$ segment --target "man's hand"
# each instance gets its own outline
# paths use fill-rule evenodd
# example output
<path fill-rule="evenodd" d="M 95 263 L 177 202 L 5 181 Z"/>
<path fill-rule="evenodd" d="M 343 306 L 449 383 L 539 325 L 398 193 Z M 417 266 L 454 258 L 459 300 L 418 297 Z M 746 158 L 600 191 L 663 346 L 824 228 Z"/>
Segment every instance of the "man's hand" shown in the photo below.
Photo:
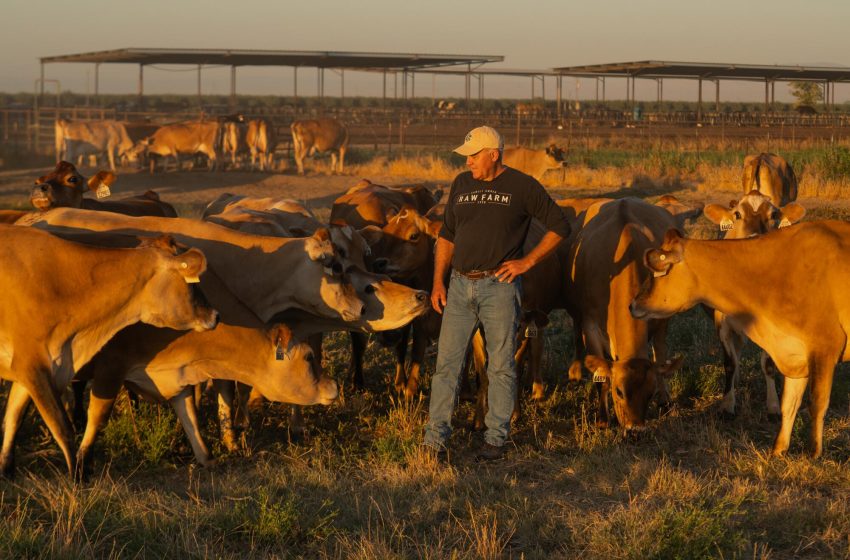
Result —
<path fill-rule="evenodd" d="M 433 308 L 437 313 L 442 314 L 443 310 L 445 307 L 447 299 L 447 294 L 445 284 L 442 282 L 434 282 L 431 294 L 431 303 Z"/>
<path fill-rule="evenodd" d="M 513 260 L 503 262 L 496 271 L 495 275 L 500 282 L 512 282 L 517 277 L 529 270 L 532 266 L 532 263 L 525 258 Z"/>

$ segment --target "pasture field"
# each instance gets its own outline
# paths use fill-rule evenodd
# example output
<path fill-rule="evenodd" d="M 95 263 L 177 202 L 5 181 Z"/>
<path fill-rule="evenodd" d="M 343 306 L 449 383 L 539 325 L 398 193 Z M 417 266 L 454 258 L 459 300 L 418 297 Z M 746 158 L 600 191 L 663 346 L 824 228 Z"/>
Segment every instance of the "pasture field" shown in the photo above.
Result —
<path fill-rule="evenodd" d="M 589 380 L 571 384 L 565 375 L 573 354 L 571 321 L 559 311 L 545 330 L 545 399 L 534 404 L 523 387 L 523 418 L 515 425 L 506 460 L 482 465 L 473 461 L 481 435 L 470 431 L 471 402 L 458 408 L 448 467 L 432 460 L 419 448 L 435 351 L 428 353 L 422 396 L 407 404 L 392 396 L 393 356 L 371 336 L 366 358 L 366 391 L 356 392 L 346 383 L 340 400 L 328 408 L 307 408 L 305 437 L 290 439 L 287 407 L 268 403 L 252 416 L 242 453 L 228 456 L 220 443 L 209 397 L 202 405 L 205 436 L 220 463 L 212 469 L 195 467 L 188 444 L 170 408 L 144 404 L 136 411 L 123 399 L 96 447 L 95 475 L 84 485 L 68 481 L 58 449 L 34 411 L 29 411 L 18 439 L 17 478 L 0 481 L 0 558 L 576 558 L 848 558 L 850 554 L 850 381 L 847 367 L 840 365 L 825 426 L 823 459 L 811 460 L 804 453 L 809 415 L 799 414 L 788 458 L 774 459 L 768 455 L 778 425 L 768 420 L 757 351 L 750 345 L 745 353 L 739 390 L 739 415 L 726 421 L 717 414 L 724 378 L 718 341 L 707 315 L 697 308 L 673 319 L 668 340 L 671 352 L 686 355 L 685 365 L 671 381 L 674 409 L 661 417 L 653 410 L 649 431 L 637 441 L 623 439 L 617 430 L 594 427 L 595 393 Z M 199 216 L 204 204 L 225 191 L 260 196 L 281 195 L 303 200 L 324 219 L 334 198 L 363 176 L 386 186 L 422 182 L 430 186 L 447 185 L 460 163 L 433 155 L 392 161 L 354 157 L 345 176 L 330 176 L 322 168 L 303 177 L 286 174 L 180 172 L 151 176 L 126 169 L 112 189 L 116 198 L 154 188 L 184 216 Z M 575 153 L 566 173 L 550 172 L 544 182 L 555 196 L 640 196 L 653 201 L 667 192 L 691 203 L 728 202 L 740 187 L 739 154 L 702 157 L 694 166 L 648 154 L 615 164 L 619 151 Z M 797 162 L 806 219 L 847 218 L 850 211 L 845 175 L 826 173 L 816 157 L 800 152 Z M 25 207 L 29 185 L 47 168 L 0 172 L 0 207 Z M 338 333 L 326 338 L 326 371 L 345 381 L 349 354 L 348 336 Z M 704 238 L 715 236 L 714 226 L 701 217 L 687 233 Z"/>

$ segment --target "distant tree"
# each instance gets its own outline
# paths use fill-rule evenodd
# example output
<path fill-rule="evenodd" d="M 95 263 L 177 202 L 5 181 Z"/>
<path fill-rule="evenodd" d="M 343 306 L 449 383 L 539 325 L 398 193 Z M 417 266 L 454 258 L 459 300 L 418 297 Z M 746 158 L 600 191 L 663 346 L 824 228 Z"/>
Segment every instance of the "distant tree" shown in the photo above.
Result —
<path fill-rule="evenodd" d="M 790 81 L 789 86 L 791 94 L 797 101 L 797 106 L 814 106 L 821 102 L 823 97 L 823 93 L 821 85 L 815 82 L 805 81 Z"/>

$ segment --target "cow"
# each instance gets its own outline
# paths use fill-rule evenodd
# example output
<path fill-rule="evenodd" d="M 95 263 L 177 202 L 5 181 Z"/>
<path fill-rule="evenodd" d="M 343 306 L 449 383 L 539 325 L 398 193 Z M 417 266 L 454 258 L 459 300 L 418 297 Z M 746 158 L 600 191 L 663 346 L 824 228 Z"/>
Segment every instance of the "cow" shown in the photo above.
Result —
<path fill-rule="evenodd" d="M 762 153 L 745 156 L 742 179 L 742 187 L 744 195 L 752 190 L 757 190 L 770 198 L 772 203 L 777 207 L 785 205 L 796 200 L 798 193 L 798 183 L 793 168 L 780 156 L 770 153 Z"/>
<path fill-rule="evenodd" d="M 222 123 L 215 121 L 195 121 L 165 125 L 156 130 L 152 135 L 137 143 L 133 151 L 136 153 L 143 152 L 149 157 L 154 156 L 165 158 L 172 156 L 176 163 L 176 169 L 180 171 L 180 154 L 194 156 L 197 152 L 205 155 L 209 161 L 209 170 L 216 170 L 217 160 L 217 153 L 221 146 Z M 150 173 L 155 172 L 156 167 L 155 159 L 150 158 Z M 163 159 L 163 170 L 167 169 L 167 160 Z"/>
<path fill-rule="evenodd" d="M 344 280 L 338 266 L 328 230 L 320 229 L 311 237 L 295 239 L 282 239 L 246 234 L 209 223 L 180 218 L 134 217 L 105 212 L 58 208 L 42 214 L 32 225 L 59 235 L 76 231 L 96 231 L 143 235 L 152 233 L 167 233 L 179 241 L 199 248 L 204 251 L 210 266 L 241 301 L 264 321 L 268 322 L 279 312 L 295 308 L 324 317 L 355 321 L 368 313 L 363 302 L 357 297 L 351 284 Z"/>
<path fill-rule="evenodd" d="M 14 439 L 27 404 L 31 397 L 62 451 L 70 474 L 75 475 L 72 429 L 57 394 L 66 388 L 75 374 L 121 329 L 139 321 L 160 327 L 202 330 L 214 328 L 218 320 L 218 313 L 206 305 L 195 284 L 206 269 L 206 258 L 195 248 L 179 254 L 168 239 L 146 242 L 140 249 L 112 249 L 85 246 L 60 239 L 45 232 L 19 226 L 1 226 L 0 231 L 0 259 L 4 264 L 0 273 L 0 282 L 5 293 L 14 294 L 14 299 L 0 309 L 0 346 L 0 377 L 12 381 L 5 413 L 0 469 L 7 476 L 14 471 Z"/>
<path fill-rule="evenodd" d="M 84 155 L 92 154 L 97 155 L 106 153 L 111 171 L 115 171 L 115 158 L 129 156 L 132 160 L 134 143 L 128 135 L 123 123 L 114 120 L 92 121 L 73 121 L 57 118 L 54 125 L 55 133 L 56 161 L 71 160 L 77 158 L 79 165 Z"/>
<path fill-rule="evenodd" d="M 357 228 L 372 226 L 382 227 L 386 225 L 389 219 L 400 211 L 407 204 L 421 214 L 425 214 L 433 207 L 442 194 L 442 190 L 432 194 L 426 187 L 417 185 L 405 187 L 395 187 L 391 188 L 371 183 L 368 179 L 363 179 L 334 201 L 331 210 L 330 225 L 351 225 Z"/>
<path fill-rule="evenodd" d="M 644 263 L 651 276 L 631 303 L 631 314 L 638 319 L 663 319 L 702 303 L 726 314 L 729 321 L 769 354 L 785 379 L 781 401 L 782 424 L 772 449 L 773 455 L 780 456 L 787 452 L 795 419 L 807 385 L 811 379 L 809 412 L 811 417 L 810 450 L 813 457 L 819 457 L 823 450 L 823 422 L 829 402 L 835 364 L 850 360 L 848 343 L 850 304 L 845 280 L 850 274 L 850 224 L 837 221 L 802 222 L 745 240 L 691 240 L 682 238 L 676 231 L 668 231 L 660 247 L 646 252 Z M 817 279 L 816 289 L 800 289 L 812 285 L 812 279 Z"/>
<path fill-rule="evenodd" d="M 246 126 L 244 122 L 232 121 L 226 121 L 221 124 L 222 135 L 221 140 L 221 150 L 224 157 L 229 156 L 231 166 L 235 168 L 237 163 L 237 159 L 239 155 L 247 150 L 246 140 L 245 136 Z"/>
<path fill-rule="evenodd" d="M 553 169 L 562 169 L 566 165 L 564 159 L 564 150 L 554 144 L 552 144 L 544 149 L 532 149 L 521 147 L 509 147 L 504 149 L 503 156 L 503 163 L 507 166 L 511 167 L 531 176 L 540 181 L 548 170 Z"/>
<path fill-rule="evenodd" d="M 80 373 L 79 377 L 93 381 L 85 433 L 77 456 L 81 470 L 88 466 L 91 450 L 99 431 L 107 420 L 122 384 L 154 402 L 168 402 L 173 406 L 189 440 L 196 459 L 203 466 L 212 466 L 213 460 L 201 437 L 193 395 L 193 386 L 209 380 L 234 380 L 254 386 L 269 400 L 306 405 L 331 403 L 339 393 L 336 383 L 320 373 L 309 346 L 296 340 L 288 327 L 280 322 L 268 327 L 233 295 L 215 274 L 208 272 L 208 296 L 221 314 L 221 322 L 215 330 L 208 333 L 186 333 L 136 324 L 119 332 Z M 227 449 L 235 449 L 231 419 L 222 417 L 222 438 Z M 191 336 L 195 334 L 214 334 L 214 336 Z"/>
<path fill-rule="evenodd" d="M 264 119 L 253 119 L 248 121 L 245 136 L 245 142 L 250 153 L 252 167 L 256 169 L 258 166 L 260 171 L 273 170 L 273 162 L 275 151 L 277 144 L 277 136 L 274 124 Z"/>
<path fill-rule="evenodd" d="M 177 213 L 173 206 L 161 200 L 156 192 L 148 190 L 144 194 L 115 201 L 106 201 L 84 198 L 85 191 L 94 191 L 99 198 L 105 198 L 111 194 L 110 187 L 117 178 L 112 172 L 101 171 L 87 180 L 79 173 L 73 164 L 63 161 L 57 164 L 55 169 L 49 174 L 38 178 L 30 193 L 30 202 L 38 211 L 46 211 L 53 208 L 66 207 L 114 212 L 135 216 L 145 215 L 167 217 L 176 217 Z"/>
<path fill-rule="evenodd" d="M 780 227 L 785 227 L 802 220 L 806 210 L 798 203 L 790 203 L 779 209 L 773 205 L 770 198 L 754 189 L 738 201 L 732 201 L 728 208 L 715 204 L 708 204 L 704 210 L 705 216 L 712 222 L 719 226 L 724 235 L 723 239 L 743 239 L 763 234 Z M 721 409 L 723 415 L 731 419 L 736 414 L 736 398 L 735 387 L 740 374 L 740 360 L 743 347 L 746 342 L 746 335 L 741 331 L 720 312 L 713 309 L 712 314 L 724 354 L 725 386 Z M 766 399 L 769 418 L 778 420 L 781 416 L 779 401 L 775 384 L 774 365 L 767 354 L 762 352 L 760 363 L 766 385 Z"/>
<path fill-rule="evenodd" d="M 587 209 L 584 224 L 570 240 L 565 288 L 569 302 L 568 311 L 572 317 L 575 331 L 576 360 L 571 366 L 571 372 L 580 372 L 580 361 L 586 350 L 590 354 L 583 363 L 593 375 L 598 397 L 597 425 L 607 426 L 610 422 L 608 392 L 612 395 L 617 418 L 624 431 L 637 432 L 643 429 L 649 403 L 657 393 L 660 405 L 669 401 L 665 379 L 681 366 L 682 358 L 667 362 L 666 320 L 648 322 L 634 319 L 628 312 L 628 305 L 637 293 L 648 272 L 642 265 L 644 251 L 660 245 L 664 232 L 678 226 L 677 219 L 664 209 L 637 198 L 626 198 L 602 203 Z M 571 378 L 579 377 L 577 373 L 571 373 Z"/>
<path fill-rule="evenodd" d="M 331 151 L 331 171 L 342 173 L 344 166 L 344 159 L 349 140 L 349 136 L 346 126 L 339 121 L 331 118 L 324 118 L 315 120 L 296 120 L 290 126 L 294 151 L 294 156 L 299 174 L 304 174 L 303 159 L 318 152 Z"/>

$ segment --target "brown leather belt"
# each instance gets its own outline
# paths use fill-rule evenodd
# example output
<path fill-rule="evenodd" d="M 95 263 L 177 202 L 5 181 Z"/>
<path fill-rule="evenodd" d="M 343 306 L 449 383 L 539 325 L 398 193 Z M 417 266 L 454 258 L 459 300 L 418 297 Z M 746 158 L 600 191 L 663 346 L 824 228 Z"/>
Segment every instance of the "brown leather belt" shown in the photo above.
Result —
<path fill-rule="evenodd" d="M 491 269 L 489 270 L 474 270 L 466 272 L 456 271 L 461 275 L 468 279 L 475 280 L 481 279 L 489 277 L 495 276 L 497 269 Z"/>

